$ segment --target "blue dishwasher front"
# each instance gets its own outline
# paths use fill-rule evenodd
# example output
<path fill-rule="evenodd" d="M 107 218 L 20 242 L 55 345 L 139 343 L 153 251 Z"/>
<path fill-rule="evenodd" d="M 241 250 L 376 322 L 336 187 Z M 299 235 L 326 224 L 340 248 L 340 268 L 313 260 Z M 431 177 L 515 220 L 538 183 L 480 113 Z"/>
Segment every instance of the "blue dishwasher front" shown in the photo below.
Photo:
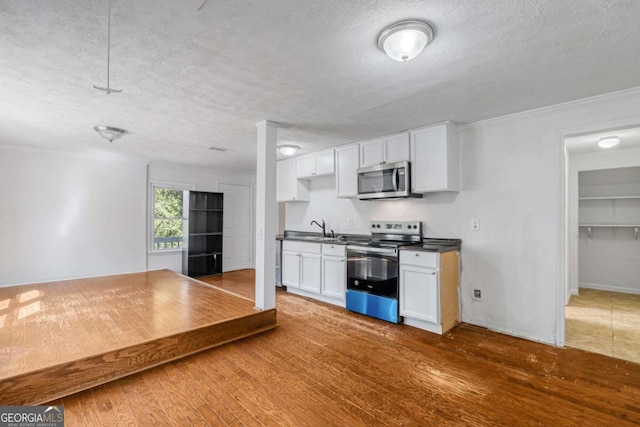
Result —
<path fill-rule="evenodd" d="M 367 315 L 393 323 L 398 323 L 398 299 L 389 298 L 349 289 L 347 289 L 346 296 L 346 308 L 351 311 Z"/>

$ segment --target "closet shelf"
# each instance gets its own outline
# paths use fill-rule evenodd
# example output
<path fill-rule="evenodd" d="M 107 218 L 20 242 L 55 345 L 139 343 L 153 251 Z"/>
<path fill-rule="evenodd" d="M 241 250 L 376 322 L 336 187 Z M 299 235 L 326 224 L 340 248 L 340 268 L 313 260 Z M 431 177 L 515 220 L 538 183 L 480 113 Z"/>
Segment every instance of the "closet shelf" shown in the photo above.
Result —
<path fill-rule="evenodd" d="M 640 224 L 603 224 L 599 223 L 597 224 L 579 224 L 580 227 L 608 227 L 625 228 L 629 228 L 640 227 Z"/>
<path fill-rule="evenodd" d="M 579 200 L 612 200 L 633 199 L 640 199 L 640 195 L 633 195 L 631 196 L 608 196 L 586 197 L 579 197 Z"/>
<path fill-rule="evenodd" d="M 637 241 L 639 232 L 640 224 L 637 225 L 633 224 L 579 224 L 580 227 L 586 227 L 588 236 L 590 238 L 592 233 L 590 228 L 597 227 L 601 227 L 622 228 L 634 228 L 634 237 Z"/>

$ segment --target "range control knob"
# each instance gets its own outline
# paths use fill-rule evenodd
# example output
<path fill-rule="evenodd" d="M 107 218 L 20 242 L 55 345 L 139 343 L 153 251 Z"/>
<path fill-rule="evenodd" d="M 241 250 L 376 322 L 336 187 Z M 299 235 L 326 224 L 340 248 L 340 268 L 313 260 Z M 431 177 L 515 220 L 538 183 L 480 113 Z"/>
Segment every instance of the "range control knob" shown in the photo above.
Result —
<path fill-rule="evenodd" d="M 358 280 L 354 280 L 354 285 L 358 286 L 359 285 L 359 281 Z"/>

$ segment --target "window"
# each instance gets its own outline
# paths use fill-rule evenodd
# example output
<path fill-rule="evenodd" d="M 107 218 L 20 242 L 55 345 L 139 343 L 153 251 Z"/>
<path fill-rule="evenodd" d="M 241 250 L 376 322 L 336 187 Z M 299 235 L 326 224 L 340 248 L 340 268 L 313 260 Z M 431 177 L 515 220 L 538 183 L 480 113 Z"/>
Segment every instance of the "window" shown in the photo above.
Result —
<path fill-rule="evenodd" d="M 153 228 L 151 232 L 152 238 L 152 251 L 180 250 L 183 246 L 183 195 L 185 189 L 157 184 L 151 184 L 152 195 L 151 206 Z"/>

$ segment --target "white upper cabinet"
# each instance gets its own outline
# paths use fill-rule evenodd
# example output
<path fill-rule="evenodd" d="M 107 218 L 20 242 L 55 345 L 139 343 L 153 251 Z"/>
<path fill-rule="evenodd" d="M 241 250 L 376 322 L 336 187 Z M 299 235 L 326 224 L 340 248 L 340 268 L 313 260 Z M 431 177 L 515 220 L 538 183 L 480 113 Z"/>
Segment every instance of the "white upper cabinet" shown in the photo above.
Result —
<path fill-rule="evenodd" d="M 392 163 L 404 161 L 408 161 L 410 158 L 409 135 L 407 131 L 402 133 L 386 136 L 388 137 L 383 137 L 384 163 Z"/>
<path fill-rule="evenodd" d="M 384 158 L 381 138 L 378 138 L 366 141 L 360 143 L 360 163 L 361 167 L 371 166 L 380 164 L 384 163 Z"/>
<path fill-rule="evenodd" d="M 316 176 L 330 175 L 335 173 L 335 160 L 334 149 L 330 149 L 316 153 L 315 158 L 316 172 L 315 170 Z"/>
<path fill-rule="evenodd" d="M 303 201 L 309 201 L 309 196 L 308 181 L 302 181 L 297 179 L 296 170 L 296 159 L 279 160 L 277 163 L 276 202 Z"/>
<path fill-rule="evenodd" d="M 396 134 L 390 135 L 383 137 L 361 142 L 360 145 L 360 167 L 372 166 L 387 163 L 392 163 L 409 160 L 410 156 L 409 141 L 409 132 L 403 132 Z"/>
<path fill-rule="evenodd" d="M 295 158 L 296 170 L 296 178 L 305 178 L 310 177 L 314 174 L 316 169 L 315 166 L 315 157 L 314 153 L 309 155 L 303 156 Z"/>
<path fill-rule="evenodd" d="M 296 158 L 296 176 L 300 179 L 306 179 L 313 178 L 317 176 L 321 176 L 330 175 L 335 173 L 334 162 L 334 150 L 330 149 L 314 153 Z"/>
<path fill-rule="evenodd" d="M 357 170 L 359 166 L 359 144 L 353 144 L 335 149 L 336 173 L 336 195 L 340 198 L 357 198 Z"/>
<path fill-rule="evenodd" d="M 421 193 L 445 191 L 459 191 L 460 171 L 459 148 L 456 124 L 449 122 L 417 129 L 410 130 L 411 168 L 411 175 L 412 192 Z"/>

